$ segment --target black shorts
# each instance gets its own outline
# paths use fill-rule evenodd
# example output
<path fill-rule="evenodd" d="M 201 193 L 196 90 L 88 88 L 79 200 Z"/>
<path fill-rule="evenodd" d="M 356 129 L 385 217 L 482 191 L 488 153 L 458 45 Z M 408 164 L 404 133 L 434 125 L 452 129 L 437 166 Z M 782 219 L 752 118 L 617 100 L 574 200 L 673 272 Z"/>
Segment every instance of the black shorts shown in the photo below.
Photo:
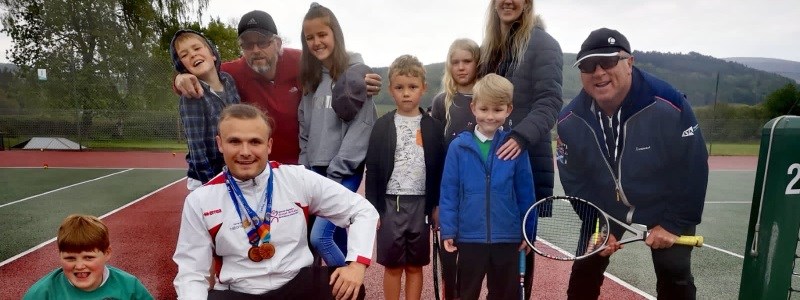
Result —
<path fill-rule="evenodd" d="M 425 221 L 425 195 L 386 195 L 386 210 L 380 217 L 381 225 L 377 232 L 377 262 L 383 266 L 393 268 L 407 266 L 424 266 L 430 262 L 430 232 Z"/>

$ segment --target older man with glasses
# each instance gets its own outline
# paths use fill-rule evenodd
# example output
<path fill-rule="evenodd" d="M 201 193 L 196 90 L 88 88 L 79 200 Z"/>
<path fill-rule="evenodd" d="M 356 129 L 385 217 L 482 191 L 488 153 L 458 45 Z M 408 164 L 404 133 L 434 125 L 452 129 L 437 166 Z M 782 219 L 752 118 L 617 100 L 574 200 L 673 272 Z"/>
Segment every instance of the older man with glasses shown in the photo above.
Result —
<path fill-rule="evenodd" d="M 582 45 L 575 64 L 581 72 L 582 92 L 560 112 L 557 129 L 559 135 L 556 158 L 561 182 L 567 195 L 580 197 L 597 205 L 617 219 L 647 226 L 649 233 L 645 242 L 650 247 L 657 280 L 658 299 L 694 299 L 696 294 L 690 263 L 692 247 L 673 244 L 679 235 L 693 235 L 701 219 L 708 178 L 707 150 L 695 116 L 685 96 L 667 83 L 637 68 L 627 38 L 616 30 L 602 28 L 592 32 Z M 617 226 L 611 226 L 608 249 L 593 257 L 573 263 L 568 292 L 569 299 L 597 299 L 610 256 L 623 246 L 618 242 L 625 230 Z M 591 226 L 585 226 L 585 235 L 591 234 Z"/>
<path fill-rule="evenodd" d="M 272 137 L 279 147 L 273 148 L 269 158 L 282 163 L 297 164 L 299 156 L 299 135 L 298 108 L 302 94 L 302 88 L 298 80 L 301 52 L 297 49 L 283 48 L 282 41 L 272 17 L 264 11 L 254 10 L 243 15 L 238 24 L 238 36 L 242 57 L 222 64 L 221 70 L 233 76 L 242 102 L 252 104 L 269 113 L 275 124 L 275 130 Z M 197 78 L 190 74 L 179 74 L 174 82 L 176 92 L 181 95 L 188 95 L 194 98 L 202 97 L 203 90 Z M 379 74 L 368 74 L 365 80 L 368 86 L 368 91 L 373 95 L 378 93 L 381 84 Z"/>

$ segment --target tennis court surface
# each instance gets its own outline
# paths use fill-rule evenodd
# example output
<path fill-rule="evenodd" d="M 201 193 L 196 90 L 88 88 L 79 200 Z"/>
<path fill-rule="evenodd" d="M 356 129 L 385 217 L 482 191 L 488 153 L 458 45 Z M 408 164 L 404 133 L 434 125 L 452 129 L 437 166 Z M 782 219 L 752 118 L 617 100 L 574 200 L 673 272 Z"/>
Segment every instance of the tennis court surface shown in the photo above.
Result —
<path fill-rule="evenodd" d="M 0 293 L 0 299 L 19 299 L 35 281 L 58 266 L 57 251 L 53 241 L 60 221 L 70 213 L 83 213 L 101 216 L 110 228 L 113 253 L 110 263 L 137 276 L 157 299 L 171 299 L 175 297 L 172 280 L 177 270 L 171 259 L 180 221 L 180 211 L 186 194 L 184 153 L 156 152 L 118 152 L 0 151 L 0 236 L 0 278 L 6 279 L 6 285 Z M 705 237 L 706 246 L 695 250 L 692 261 L 699 299 L 737 299 L 757 157 L 712 157 L 709 162 L 711 173 L 703 220 L 697 232 Z M 633 243 L 612 257 L 601 299 L 638 299 L 655 298 L 655 283 L 649 251 L 643 243 Z M 564 299 L 570 264 L 537 257 L 534 284 L 534 299 Z M 368 270 L 365 282 L 369 299 L 382 299 L 382 268 L 374 263 Z M 426 267 L 423 299 L 433 299 L 430 267 Z M 564 194 L 558 186 L 555 194 Z"/>

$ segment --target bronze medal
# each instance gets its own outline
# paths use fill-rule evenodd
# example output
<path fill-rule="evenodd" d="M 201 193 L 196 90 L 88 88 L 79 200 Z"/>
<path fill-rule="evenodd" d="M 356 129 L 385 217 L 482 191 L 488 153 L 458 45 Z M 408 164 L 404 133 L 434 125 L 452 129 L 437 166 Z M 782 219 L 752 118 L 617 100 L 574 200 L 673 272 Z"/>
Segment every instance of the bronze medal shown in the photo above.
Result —
<path fill-rule="evenodd" d="M 273 257 L 275 253 L 275 248 L 272 244 L 268 243 L 263 244 L 258 247 L 260 255 L 263 259 L 269 259 Z"/>
<path fill-rule="evenodd" d="M 260 253 L 260 248 L 258 247 L 251 247 L 248 251 L 248 257 L 251 261 L 255 262 L 259 262 L 263 260 L 263 259 Z"/>

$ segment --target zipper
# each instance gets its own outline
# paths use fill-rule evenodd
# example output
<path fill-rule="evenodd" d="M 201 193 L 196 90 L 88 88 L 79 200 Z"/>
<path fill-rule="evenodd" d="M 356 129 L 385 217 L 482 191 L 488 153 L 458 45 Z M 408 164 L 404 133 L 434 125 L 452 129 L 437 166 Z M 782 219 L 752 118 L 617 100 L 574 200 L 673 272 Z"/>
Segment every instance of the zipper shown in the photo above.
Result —
<path fill-rule="evenodd" d="M 490 202 L 491 180 L 491 174 L 490 176 L 491 168 L 491 160 L 484 165 L 487 166 L 488 164 L 488 168 L 486 171 L 485 181 L 486 195 L 485 199 L 486 213 L 487 240 L 487 243 L 491 243 L 491 219 Z M 491 158 L 491 155 L 488 157 Z"/>
<path fill-rule="evenodd" d="M 615 183 L 615 188 L 617 196 L 617 200 L 621 199 L 620 198 L 620 186 L 616 175 L 613 170 L 607 159 L 603 159 L 607 168 Z M 592 134 L 592 136 L 596 142 L 597 148 L 602 156 L 602 148 L 598 139 L 593 129 L 586 120 L 581 117 L 578 117 L 586 126 Z"/>
<path fill-rule="evenodd" d="M 604 161 L 608 171 L 614 181 L 616 198 L 616 202 L 622 201 L 626 206 L 630 208 L 627 216 L 632 216 L 632 212 L 634 208 L 629 204 L 622 190 L 620 181 L 617 174 L 615 174 L 608 160 L 604 158 L 603 161 Z M 594 138 L 597 148 L 602 156 L 602 147 L 593 129 L 585 119 L 576 114 L 574 115 L 583 122 L 592 134 L 593 139 Z M 618 160 L 618 170 L 620 165 L 622 153 L 620 151 L 620 160 Z M 623 144 L 625 140 L 623 137 Z M 626 217 L 627 220 L 630 217 Z"/>
<path fill-rule="evenodd" d="M 631 205 L 627 199 L 622 188 L 621 173 L 622 158 L 624 151 L 619 152 L 618 164 L 617 177 L 616 175 L 617 194 L 618 200 L 621 200 L 624 204 L 630 208 L 626 216 L 626 222 L 630 224 L 632 220 L 633 213 L 635 209 L 635 206 Z M 655 104 L 656 103 L 651 103 L 637 112 L 630 116 L 623 127 L 623 145 L 626 146 L 628 145 L 626 141 L 628 136 L 627 131 L 627 126 L 628 122 L 634 119 L 639 114 Z"/>

